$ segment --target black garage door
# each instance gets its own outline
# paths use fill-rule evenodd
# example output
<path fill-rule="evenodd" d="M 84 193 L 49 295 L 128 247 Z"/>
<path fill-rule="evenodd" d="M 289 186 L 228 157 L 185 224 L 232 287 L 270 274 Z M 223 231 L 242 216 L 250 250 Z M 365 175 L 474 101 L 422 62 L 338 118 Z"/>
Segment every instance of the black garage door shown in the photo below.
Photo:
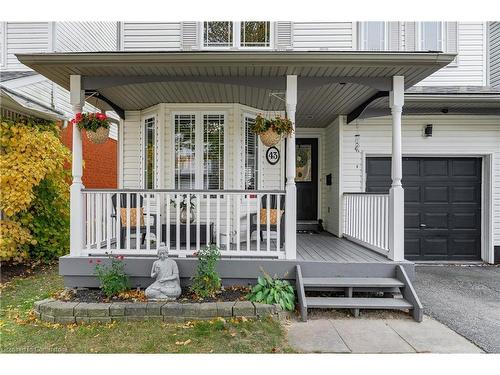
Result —
<path fill-rule="evenodd" d="M 405 190 L 405 258 L 411 260 L 479 260 L 481 249 L 481 158 L 448 158 L 432 157 L 408 158 L 404 157 L 403 162 L 403 186 Z M 367 192 L 388 192 L 391 182 L 391 158 L 369 157 L 367 161 L 367 179 L 366 188 Z"/>

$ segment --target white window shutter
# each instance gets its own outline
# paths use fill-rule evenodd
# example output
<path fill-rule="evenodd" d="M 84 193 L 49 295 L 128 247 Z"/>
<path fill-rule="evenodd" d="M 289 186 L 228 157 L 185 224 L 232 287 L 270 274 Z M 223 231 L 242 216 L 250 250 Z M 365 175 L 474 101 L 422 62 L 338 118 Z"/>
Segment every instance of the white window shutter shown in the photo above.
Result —
<path fill-rule="evenodd" d="M 199 48 L 199 42 L 198 33 L 199 27 L 197 22 L 181 22 L 181 36 L 182 50 L 188 51 L 191 50 L 195 50 Z"/>
<path fill-rule="evenodd" d="M 445 25 L 446 34 L 445 39 L 446 41 L 445 52 L 458 54 L 458 27 L 458 22 L 446 22 Z M 456 65 L 458 62 L 458 55 L 457 56 L 450 65 Z"/>
<path fill-rule="evenodd" d="M 388 22 L 388 45 L 389 51 L 399 51 L 401 48 L 402 43 L 401 40 L 401 23 L 399 22 Z"/>
<path fill-rule="evenodd" d="M 413 51 L 417 50 L 416 45 L 416 22 L 404 22 L 404 44 L 405 48 L 403 48 L 407 51 Z"/>
<path fill-rule="evenodd" d="M 275 46 L 277 50 L 291 50 L 293 47 L 293 22 L 279 21 L 275 23 L 275 34 L 276 46 Z"/>

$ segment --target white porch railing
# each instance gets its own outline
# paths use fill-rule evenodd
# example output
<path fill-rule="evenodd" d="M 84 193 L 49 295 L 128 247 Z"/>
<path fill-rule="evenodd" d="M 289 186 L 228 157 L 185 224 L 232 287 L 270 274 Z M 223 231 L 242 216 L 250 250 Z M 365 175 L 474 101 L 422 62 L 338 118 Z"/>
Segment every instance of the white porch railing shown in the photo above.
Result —
<path fill-rule="evenodd" d="M 169 190 L 119 190 L 83 189 L 84 211 L 83 254 L 103 254 L 108 253 L 128 255 L 149 255 L 156 254 L 159 243 L 166 243 L 170 249 L 170 254 L 181 256 L 192 255 L 203 247 L 214 242 L 220 249 L 223 256 L 245 257 L 249 256 L 285 258 L 284 239 L 284 212 L 285 192 L 280 190 L 258 191 L 228 190 L 191 190 L 187 191 Z M 188 202 L 192 200 L 193 206 L 192 210 L 186 209 L 186 221 L 189 225 L 181 222 L 182 211 L 180 202 L 184 201 Z M 275 222 L 271 217 L 274 208 L 277 217 Z M 261 218 L 261 208 L 271 208 L 264 211 Z"/>
<path fill-rule="evenodd" d="M 344 193 L 344 236 L 349 239 L 387 256 L 389 252 L 389 195 L 381 193 Z"/>

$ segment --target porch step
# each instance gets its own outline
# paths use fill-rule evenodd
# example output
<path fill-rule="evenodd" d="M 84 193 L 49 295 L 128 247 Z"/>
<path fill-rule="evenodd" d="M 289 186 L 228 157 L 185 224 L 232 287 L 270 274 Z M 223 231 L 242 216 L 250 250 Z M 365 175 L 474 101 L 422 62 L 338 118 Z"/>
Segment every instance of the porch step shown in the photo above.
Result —
<path fill-rule="evenodd" d="M 310 231 L 314 232 L 319 231 L 319 221 L 317 220 L 298 220 L 296 224 L 297 231 Z"/>
<path fill-rule="evenodd" d="M 306 303 L 308 308 L 323 308 L 346 309 L 412 309 L 413 307 L 411 303 L 401 298 L 359 298 L 337 297 L 306 297 Z"/>
<path fill-rule="evenodd" d="M 326 288 L 331 287 L 342 287 L 365 288 L 399 288 L 405 285 L 401 281 L 395 278 L 358 277 L 306 277 L 302 279 L 305 290 L 306 289 L 316 287 Z"/>
<path fill-rule="evenodd" d="M 359 309 L 382 309 L 389 310 L 408 309 L 416 321 L 423 321 L 423 307 L 418 298 L 411 282 L 402 265 L 395 265 L 393 277 L 371 277 L 369 273 L 364 277 L 327 277 L 320 274 L 313 277 L 303 277 L 301 266 L 296 265 L 296 287 L 302 320 L 307 321 L 308 309 L 321 308 L 330 309 L 351 309 L 355 317 L 359 315 Z M 307 292 L 320 291 L 338 291 L 339 288 L 343 289 L 344 297 L 320 297 L 308 295 Z M 355 294 L 362 288 L 368 288 L 373 292 L 383 292 L 383 297 L 361 297 Z M 402 298 L 394 297 L 395 293 L 400 294 Z"/>

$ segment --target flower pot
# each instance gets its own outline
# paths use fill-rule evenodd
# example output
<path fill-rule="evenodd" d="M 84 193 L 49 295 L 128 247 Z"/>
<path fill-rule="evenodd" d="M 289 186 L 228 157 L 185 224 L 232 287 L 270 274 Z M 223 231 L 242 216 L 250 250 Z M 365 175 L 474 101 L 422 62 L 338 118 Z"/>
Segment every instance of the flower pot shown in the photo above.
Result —
<path fill-rule="evenodd" d="M 89 141 L 95 144 L 102 144 L 106 142 L 109 136 L 109 127 L 107 128 L 103 127 L 99 127 L 95 132 L 90 130 L 86 130 L 86 134 Z"/>
<path fill-rule="evenodd" d="M 277 133 L 270 128 L 269 129 L 262 133 L 260 133 L 260 138 L 262 142 L 265 146 L 270 147 L 274 146 L 279 143 L 281 139 L 281 135 Z"/>
<path fill-rule="evenodd" d="M 182 224 L 186 224 L 187 222 L 187 209 L 188 208 L 184 207 L 180 209 L 180 221 Z M 196 218 L 195 213 L 193 210 L 190 210 L 190 223 L 192 223 L 194 222 Z"/>

